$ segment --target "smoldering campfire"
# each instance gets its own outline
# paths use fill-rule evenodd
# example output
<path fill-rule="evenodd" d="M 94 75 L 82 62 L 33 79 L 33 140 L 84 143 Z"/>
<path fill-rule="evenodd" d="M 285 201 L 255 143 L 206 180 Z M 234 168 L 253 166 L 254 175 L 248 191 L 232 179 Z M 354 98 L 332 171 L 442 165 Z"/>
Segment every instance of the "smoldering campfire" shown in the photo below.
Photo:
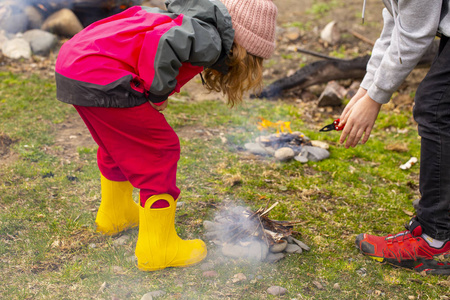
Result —
<path fill-rule="evenodd" d="M 270 219 L 268 215 L 271 210 L 279 204 L 277 202 L 269 207 L 262 207 L 255 211 L 242 206 L 225 205 L 216 216 L 213 221 L 204 220 L 205 234 L 206 238 L 219 247 L 221 254 L 228 257 L 246 259 L 253 261 L 268 262 L 275 262 L 285 257 L 286 254 L 300 254 L 311 249 L 307 245 L 292 236 L 299 234 L 293 230 L 293 226 L 301 223 L 301 221 L 279 221 Z"/>
<path fill-rule="evenodd" d="M 245 149 L 251 153 L 256 155 L 267 156 L 272 156 L 278 161 L 287 161 L 294 159 L 303 163 L 310 161 L 319 161 L 328 158 L 330 154 L 328 150 L 327 150 L 329 146 L 325 143 L 320 141 L 310 140 L 306 135 L 301 132 L 291 130 L 289 121 L 282 121 L 272 122 L 260 116 L 261 122 L 258 123 L 258 128 L 261 132 L 270 129 L 275 129 L 276 133 L 258 136 L 254 142 L 249 142 L 244 145 Z"/>

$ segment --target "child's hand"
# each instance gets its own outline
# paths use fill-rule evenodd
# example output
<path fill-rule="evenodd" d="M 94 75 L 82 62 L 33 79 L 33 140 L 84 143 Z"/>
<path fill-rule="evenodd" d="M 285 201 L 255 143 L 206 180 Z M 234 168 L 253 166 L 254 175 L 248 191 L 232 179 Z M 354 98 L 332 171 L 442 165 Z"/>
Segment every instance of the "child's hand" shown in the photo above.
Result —
<path fill-rule="evenodd" d="M 347 116 L 351 109 L 355 104 L 357 102 L 364 96 L 365 96 L 367 92 L 368 91 L 360 87 L 357 92 L 351 99 L 344 109 L 340 116 L 341 124 L 343 124 L 342 121 L 346 119 Z"/>
<path fill-rule="evenodd" d="M 169 100 L 168 99 L 166 100 L 160 105 L 155 105 L 154 103 L 150 102 L 149 102 L 152 106 L 154 108 L 158 111 L 162 111 L 167 108 L 168 102 Z"/>
<path fill-rule="evenodd" d="M 345 124 L 344 128 L 339 141 L 342 145 L 347 138 L 345 145 L 346 148 L 355 147 L 361 139 L 363 135 L 362 144 L 366 143 L 369 137 L 382 104 L 377 103 L 366 94 L 353 105 L 345 116 L 345 120 L 341 120 L 340 124 Z"/>

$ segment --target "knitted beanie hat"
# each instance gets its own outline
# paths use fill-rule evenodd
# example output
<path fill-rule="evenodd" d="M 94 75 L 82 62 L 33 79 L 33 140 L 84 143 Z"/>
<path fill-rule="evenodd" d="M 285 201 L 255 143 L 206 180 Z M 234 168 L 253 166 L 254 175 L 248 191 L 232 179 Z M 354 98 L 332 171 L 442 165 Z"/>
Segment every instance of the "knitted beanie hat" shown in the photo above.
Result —
<path fill-rule="evenodd" d="M 275 32 L 276 26 L 277 8 L 271 0 L 221 0 L 228 10 L 231 16 L 233 27 L 235 30 L 235 39 L 237 43 L 246 49 L 248 53 L 267 59 L 273 54 L 275 47 Z"/>

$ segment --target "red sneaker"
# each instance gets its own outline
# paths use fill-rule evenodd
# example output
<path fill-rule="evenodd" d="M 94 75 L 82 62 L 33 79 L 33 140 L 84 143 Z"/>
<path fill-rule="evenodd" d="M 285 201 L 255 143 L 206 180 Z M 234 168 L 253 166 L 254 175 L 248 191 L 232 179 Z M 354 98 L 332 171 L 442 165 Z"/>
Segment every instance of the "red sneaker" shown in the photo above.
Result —
<path fill-rule="evenodd" d="M 365 233 L 357 235 L 356 244 L 362 253 L 381 263 L 388 263 L 395 266 L 411 269 L 420 272 L 424 271 L 428 274 L 433 274 L 446 275 L 450 274 L 450 241 L 445 242 L 441 248 L 436 248 L 432 247 L 421 237 L 422 233 L 422 228 L 414 217 L 407 229 L 407 231 L 401 232 L 395 235 L 390 235 L 382 237 L 370 235 Z"/>

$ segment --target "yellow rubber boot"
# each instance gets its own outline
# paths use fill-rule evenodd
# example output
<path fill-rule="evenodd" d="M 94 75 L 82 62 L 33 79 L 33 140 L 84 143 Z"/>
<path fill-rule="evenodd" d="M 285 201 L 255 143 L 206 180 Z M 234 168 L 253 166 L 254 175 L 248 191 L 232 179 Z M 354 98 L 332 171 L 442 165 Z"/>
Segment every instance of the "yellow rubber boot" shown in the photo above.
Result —
<path fill-rule="evenodd" d="M 153 195 L 147 200 L 144 208 L 139 207 L 140 213 L 140 219 L 138 239 L 135 252 L 138 263 L 138 268 L 144 271 L 152 271 L 166 268 L 167 267 L 183 267 L 195 264 L 203 260 L 207 254 L 206 244 L 200 240 L 182 240 L 177 234 L 175 228 L 175 220 L 176 202 L 170 194 Z M 169 207 L 161 208 L 151 208 L 152 204 L 159 200 L 164 200 L 169 203 Z"/>
<path fill-rule="evenodd" d="M 97 227 L 96 231 L 106 235 L 114 235 L 119 233 L 122 231 L 135 227 L 139 225 L 139 205 L 134 202 L 132 197 L 133 187 L 130 182 L 126 181 L 117 182 L 108 180 L 101 174 L 101 190 L 102 198 L 100 206 L 98 210 L 96 220 Z"/>

